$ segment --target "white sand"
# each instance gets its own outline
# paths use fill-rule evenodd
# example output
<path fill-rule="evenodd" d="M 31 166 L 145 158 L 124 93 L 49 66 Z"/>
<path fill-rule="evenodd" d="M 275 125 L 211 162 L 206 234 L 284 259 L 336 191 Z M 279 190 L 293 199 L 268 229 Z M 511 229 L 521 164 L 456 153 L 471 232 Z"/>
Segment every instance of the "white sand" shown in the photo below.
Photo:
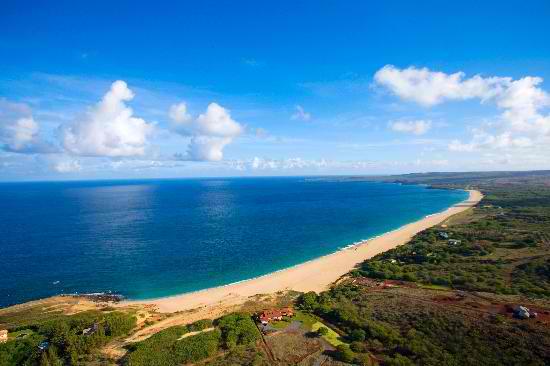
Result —
<path fill-rule="evenodd" d="M 233 284 L 165 298 L 139 301 L 122 301 L 119 306 L 135 304 L 149 304 L 156 305 L 161 312 L 171 312 L 201 308 L 213 309 L 221 307 L 228 308 L 245 302 L 250 296 L 288 290 L 319 292 L 328 289 L 329 285 L 354 268 L 363 261 L 376 255 L 406 243 L 417 233 L 442 222 L 449 217 L 473 206 L 482 199 L 482 193 L 470 189 L 468 200 L 454 206 L 443 212 L 427 217 L 396 230 L 335 253 L 283 270 L 252 279 Z"/>

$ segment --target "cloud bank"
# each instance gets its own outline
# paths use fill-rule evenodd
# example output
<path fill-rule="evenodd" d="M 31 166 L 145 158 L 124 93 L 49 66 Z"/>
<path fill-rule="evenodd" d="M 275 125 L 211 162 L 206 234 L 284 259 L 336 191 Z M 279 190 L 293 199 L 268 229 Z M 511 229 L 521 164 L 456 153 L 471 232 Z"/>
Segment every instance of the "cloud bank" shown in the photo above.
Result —
<path fill-rule="evenodd" d="M 406 133 L 411 133 L 415 135 L 422 135 L 426 133 L 430 130 L 432 125 L 431 121 L 423 120 L 417 120 L 413 121 L 391 121 L 388 125 L 390 129 L 397 132 Z"/>
<path fill-rule="evenodd" d="M 419 69 L 414 67 L 400 69 L 388 64 L 376 73 L 374 79 L 377 84 L 386 88 L 401 99 L 411 101 L 426 107 L 430 107 L 448 101 L 477 99 L 485 103 L 494 103 L 501 113 L 497 120 L 486 126 L 472 130 L 472 139 L 468 143 L 456 139 L 449 144 L 449 150 L 466 152 L 487 149 L 508 149 L 545 148 L 550 141 L 550 115 L 543 112 L 550 104 L 550 95 L 539 87 L 543 80 L 541 78 L 528 76 L 515 80 L 509 77 L 482 77 L 478 75 L 467 79 L 462 71 L 451 74 L 432 71 L 426 68 Z"/>

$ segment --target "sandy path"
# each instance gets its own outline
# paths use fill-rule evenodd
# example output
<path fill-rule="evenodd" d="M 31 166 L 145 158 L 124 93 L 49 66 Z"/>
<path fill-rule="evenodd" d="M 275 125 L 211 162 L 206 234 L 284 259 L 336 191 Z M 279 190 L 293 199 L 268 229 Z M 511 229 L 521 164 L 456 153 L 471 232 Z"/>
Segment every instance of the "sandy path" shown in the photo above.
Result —
<path fill-rule="evenodd" d="M 378 237 L 364 242 L 356 246 L 280 271 L 238 283 L 165 298 L 139 301 L 123 301 L 117 306 L 124 306 L 132 304 L 147 304 L 156 305 L 159 311 L 166 312 L 181 311 L 200 308 L 217 313 L 216 308 L 225 308 L 244 303 L 251 296 L 258 294 L 265 294 L 288 290 L 304 291 L 314 291 L 318 292 L 327 289 L 329 285 L 354 268 L 363 261 L 376 255 L 406 243 L 417 233 L 440 223 L 452 215 L 463 211 L 477 204 L 482 199 L 482 193 L 470 189 L 468 200 L 454 206 L 441 213 L 430 216 Z"/>

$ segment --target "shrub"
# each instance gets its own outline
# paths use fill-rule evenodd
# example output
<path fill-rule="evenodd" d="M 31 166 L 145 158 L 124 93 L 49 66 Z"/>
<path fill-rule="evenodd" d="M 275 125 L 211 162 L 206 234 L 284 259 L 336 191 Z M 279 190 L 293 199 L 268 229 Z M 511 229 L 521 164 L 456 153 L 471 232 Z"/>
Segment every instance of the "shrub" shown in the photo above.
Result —
<path fill-rule="evenodd" d="M 244 345 L 249 344 L 259 339 L 259 333 L 252 319 L 248 314 L 240 313 L 234 313 L 225 316 L 217 320 L 216 324 L 221 329 L 222 340 L 223 346 L 228 349 L 231 349 L 238 345 Z"/>
<path fill-rule="evenodd" d="M 320 336 L 324 336 L 328 334 L 329 332 L 328 328 L 327 328 L 323 326 L 322 326 L 317 330 L 317 334 Z"/>
<path fill-rule="evenodd" d="M 367 347 L 364 342 L 355 341 L 350 344 L 350 346 L 351 350 L 358 353 L 363 353 L 367 351 Z"/>
<path fill-rule="evenodd" d="M 317 294 L 315 292 L 311 291 L 303 294 L 298 298 L 298 307 L 301 309 L 308 311 L 313 311 L 319 306 Z"/>
<path fill-rule="evenodd" d="M 337 355 L 338 359 L 344 362 L 350 363 L 354 360 L 355 356 L 354 352 L 346 345 L 342 344 L 337 346 Z"/>
<path fill-rule="evenodd" d="M 355 329 L 351 331 L 350 335 L 350 339 L 353 341 L 359 341 L 361 342 L 365 340 L 366 336 L 366 332 L 362 329 Z"/>
<path fill-rule="evenodd" d="M 210 328 L 213 326 L 212 320 L 208 319 L 202 319 L 187 325 L 187 328 L 189 332 L 201 331 L 202 330 Z"/>

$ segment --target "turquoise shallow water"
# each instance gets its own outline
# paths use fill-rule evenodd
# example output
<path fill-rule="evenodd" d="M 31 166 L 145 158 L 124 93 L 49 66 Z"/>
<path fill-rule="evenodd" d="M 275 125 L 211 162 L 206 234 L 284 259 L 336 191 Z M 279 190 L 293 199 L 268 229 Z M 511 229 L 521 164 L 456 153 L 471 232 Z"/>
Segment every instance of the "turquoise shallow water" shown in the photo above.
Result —
<path fill-rule="evenodd" d="M 227 284 L 280 270 L 333 252 L 356 241 L 376 236 L 445 209 L 467 198 L 467 192 L 431 189 L 424 186 L 299 178 L 259 178 L 16 183 L 0 183 L 0 261 L 4 275 L 0 280 L 0 307 L 61 293 L 82 293 L 112 291 L 133 299 L 155 298 Z"/>

